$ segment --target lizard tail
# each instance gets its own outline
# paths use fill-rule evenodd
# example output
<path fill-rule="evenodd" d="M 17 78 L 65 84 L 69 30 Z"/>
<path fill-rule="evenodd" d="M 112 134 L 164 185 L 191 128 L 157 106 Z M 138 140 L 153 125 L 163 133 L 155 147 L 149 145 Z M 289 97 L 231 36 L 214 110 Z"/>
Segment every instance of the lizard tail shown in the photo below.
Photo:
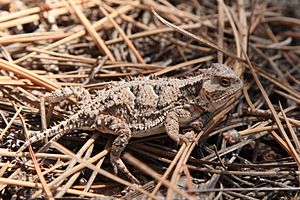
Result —
<path fill-rule="evenodd" d="M 23 151 L 31 144 L 35 143 L 35 142 L 43 140 L 43 139 L 53 137 L 51 141 L 56 140 L 63 136 L 63 135 L 68 133 L 75 129 L 76 129 L 83 126 L 85 124 L 85 120 L 82 120 L 78 121 L 75 123 L 70 119 L 65 121 L 64 121 L 59 124 L 52 127 L 46 130 L 41 132 L 37 132 L 35 131 L 30 133 L 30 137 L 20 148 L 17 152 L 19 153 Z"/>
<path fill-rule="evenodd" d="M 27 148 L 29 147 L 29 145 L 34 143 L 43 139 L 45 139 L 45 134 L 46 133 L 42 132 L 38 134 L 33 136 L 28 140 L 18 149 L 17 153 L 21 153 L 22 152 Z M 55 141 L 57 140 L 65 134 L 67 132 L 61 132 L 57 134 L 56 132 L 55 136 L 51 139 L 51 141 Z M 50 136 L 46 136 L 46 137 L 50 137 L 53 135 L 48 135 Z"/>

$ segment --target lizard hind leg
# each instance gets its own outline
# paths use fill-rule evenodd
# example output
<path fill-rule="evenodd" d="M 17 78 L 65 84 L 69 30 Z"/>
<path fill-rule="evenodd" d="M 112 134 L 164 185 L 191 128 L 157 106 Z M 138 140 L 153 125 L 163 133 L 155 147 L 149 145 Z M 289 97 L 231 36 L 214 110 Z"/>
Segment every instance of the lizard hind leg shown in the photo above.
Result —
<path fill-rule="evenodd" d="M 85 89 L 86 88 L 73 86 L 74 87 L 64 87 L 53 91 L 49 93 L 46 93 L 43 97 L 46 102 L 53 103 L 57 103 L 66 99 L 72 95 L 74 95 L 75 96 L 77 100 L 86 102 L 89 101 L 91 96 L 89 92 Z"/>
<path fill-rule="evenodd" d="M 127 145 L 131 137 L 131 131 L 128 125 L 128 124 L 117 118 L 112 116 L 106 115 L 100 115 L 98 119 L 97 124 L 99 126 L 104 126 L 104 129 L 112 131 L 116 136 L 117 134 L 117 138 L 113 141 L 110 154 L 110 160 L 113 167 L 114 173 L 117 174 L 118 170 L 125 174 L 133 183 L 139 184 L 139 181 L 132 175 L 123 162 L 120 157 L 124 149 Z"/>
<path fill-rule="evenodd" d="M 127 176 L 130 180 L 139 185 L 140 183 L 130 172 L 125 165 L 121 159 L 120 156 L 126 146 L 127 145 L 131 135 L 130 131 L 124 130 L 122 130 L 122 132 L 114 141 L 112 145 L 110 156 L 110 158 L 114 171 L 115 174 L 117 174 L 119 170 Z"/>

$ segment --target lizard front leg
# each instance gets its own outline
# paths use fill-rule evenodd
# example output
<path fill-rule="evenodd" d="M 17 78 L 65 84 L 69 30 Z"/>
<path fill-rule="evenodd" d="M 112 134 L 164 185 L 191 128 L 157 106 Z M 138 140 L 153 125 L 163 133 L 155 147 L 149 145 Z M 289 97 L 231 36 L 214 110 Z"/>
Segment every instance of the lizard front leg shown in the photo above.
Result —
<path fill-rule="evenodd" d="M 165 129 L 170 138 L 171 138 L 178 144 L 182 144 L 183 142 L 188 143 L 191 141 L 194 141 L 194 137 L 189 134 L 183 135 L 179 133 L 180 123 L 187 123 L 184 121 L 189 121 L 190 117 L 191 119 L 191 115 L 190 111 L 180 108 L 169 112 L 166 117 L 165 124 L 164 122 Z"/>

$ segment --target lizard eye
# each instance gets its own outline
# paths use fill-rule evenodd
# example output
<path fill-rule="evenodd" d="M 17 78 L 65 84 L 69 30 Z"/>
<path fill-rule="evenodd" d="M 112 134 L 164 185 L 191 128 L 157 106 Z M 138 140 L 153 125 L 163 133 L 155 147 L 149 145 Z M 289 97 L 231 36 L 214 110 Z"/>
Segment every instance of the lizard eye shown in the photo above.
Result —
<path fill-rule="evenodd" d="M 228 87 L 230 84 L 230 83 L 229 79 L 225 78 L 223 78 L 222 80 L 221 78 L 220 85 L 224 87 Z"/>

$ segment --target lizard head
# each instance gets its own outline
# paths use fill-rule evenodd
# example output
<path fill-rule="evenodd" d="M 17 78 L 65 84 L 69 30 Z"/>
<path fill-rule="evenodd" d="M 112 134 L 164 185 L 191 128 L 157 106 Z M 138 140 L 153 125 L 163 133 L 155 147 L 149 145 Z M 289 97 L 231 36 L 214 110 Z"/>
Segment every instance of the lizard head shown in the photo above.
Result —
<path fill-rule="evenodd" d="M 199 92 L 199 95 L 196 101 L 200 100 L 202 105 L 204 104 L 208 112 L 212 112 L 216 110 L 222 106 L 238 92 L 242 89 L 242 80 L 237 76 L 233 70 L 226 65 L 222 64 L 214 63 L 210 68 L 206 69 L 202 69 L 203 79 L 202 86 Z"/>

